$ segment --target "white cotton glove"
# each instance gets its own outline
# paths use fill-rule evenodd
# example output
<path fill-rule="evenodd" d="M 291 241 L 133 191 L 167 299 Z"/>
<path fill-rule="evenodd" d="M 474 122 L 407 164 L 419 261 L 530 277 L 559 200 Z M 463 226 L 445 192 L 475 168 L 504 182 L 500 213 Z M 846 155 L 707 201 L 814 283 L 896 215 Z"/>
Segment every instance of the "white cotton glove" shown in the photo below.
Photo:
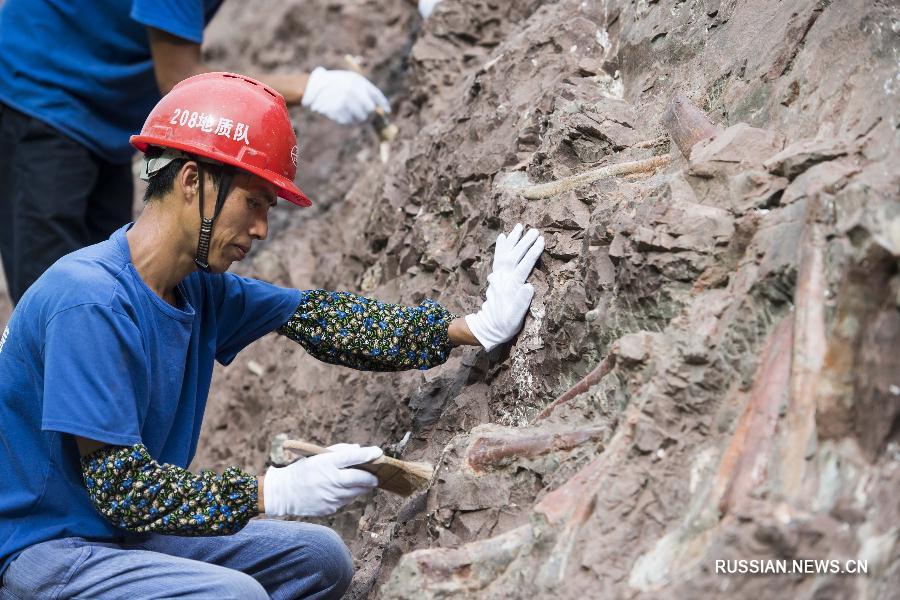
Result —
<path fill-rule="evenodd" d="M 501 233 L 497 239 L 492 271 L 488 278 L 489 285 L 486 294 L 487 299 L 478 313 L 466 315 L 465 319 L 470 331 L 488 352 L 497 345 L 506 342 L 516 335 L 524 323 L 524 319 L 534 294 L 534 287 L 526 281 L 544 247 L 544 240 L 536 229 L 531 229 L 522 237 L 523 225 L 517 224 L 508 236 Z"/>
<path fill-rule="evenodd" d="M 427 19 L 430 15 L 434 8 L 441 0 L 418 0 L 418 9 L 422 18 Z"/>
<path fill-rule="evenodd" d="M 352 71 L 342 70 L 328 70 L 318 66 L 310 75 L 302 99 L 302 105 L 323 115 L 340 124 L 358 123 L 364 121 L 378 106 L 386 112 L 390 112 L 389 102 L 382 92 L 365 77 Z"/>
<path fill-rule="evenodd" d="M 284 467 L 271 467 L 267 470 L 263 484 L 263 499 L 267 516 L 322 516 L 331 514 L 360 495 L 377 486 L 378 481 L 374 474 L 358 469 L 346 468 L 372 461 L 383 455 L 382 449 L 375 447 L 361 447 L 357 444 L 338 444 L 329 447 L 330 452 L 303 459 Z"/>

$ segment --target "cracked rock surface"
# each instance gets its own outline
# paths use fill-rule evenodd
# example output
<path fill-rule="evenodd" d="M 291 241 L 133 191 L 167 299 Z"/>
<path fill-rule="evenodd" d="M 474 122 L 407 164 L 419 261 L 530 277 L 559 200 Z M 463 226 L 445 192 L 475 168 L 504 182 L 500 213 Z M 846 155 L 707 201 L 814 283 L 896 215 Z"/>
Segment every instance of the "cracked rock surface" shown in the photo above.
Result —
<path fill-rule="evenodd" d="M 209 56 L 249 70 L 340 65 L 343 53 L 359 55 L 368 74 L 391 95 L 399 136 L 382 164 L 373 131 L 337 128 L 314 115 L 298 114 L 304 161 L 299 180 L 318 204 L 308 212 L 281 210 L 271 241 L 242 271 L 292 286 L 346 289 L 408 304 L 432 297 L 460 315 L 479 306 L 495 236 L 520 221 L 542 228 L 548 246 L 533 275 L 536 298 L 516 344 L 489 353 L 459 348 L 440 369 L 404 374 L 359 373 L 318 363 L 286 340 L 268 336 L 219 374 L 209 407 L 198 465 L 215 467 L 237 462 L 261 470 L 270 439 L 281 432 L 320 443 L 355 441 L 390 446 L 411 432 L 401 457 L 435 463 L 438 471 L 429 489 L 406 500 L 380 492 L 325 520 L 349 542 L 358 568 L 350 598 L 594 598 L 718 597 L 887 598 L 900 586 L 897 489 L 900 484 L 900 123 L 900 12 L 888 2 L 675 1 L 641 2 L 444 0 L 422 26 L 408 2 L 331 1 L 327 5 L 274 1 L 270 10 L 228 4 L 206 49 Z M 869 560 L 869 575 L 722 576 L 713 572 L 716 558 L 817 558 Z M 662 118 L 678 93 L 713 121 L 687 152 L 672 142 Z M 642 172 L 566 186 L 564 179 L 601 167 L 666 155 L 670 158 Z M 549 196 L 526 201 L 521 190 L 549 182 Z M 262 367 L 262 377 L 247 369 L 251 358 Z"/>
<path fill-rule="evenodd" d="M 390 95 L 400 133 L 382 164 L 374 131 L 340 127 L 307 112 L 296 112 L 302 149 L 299 182 L 317 205 L 310 210 L 274 210 L 270 239 L 238 271 L 284 285 L 349 290 L 404 304 L 432 297 L 460 315 L 479 307 L 495 237 L 519 221 L 542 228 L 548 246 L 531 279 L 537 294 L 516 343 L 496 350 L 456 349 L 445 365 L 426 372 L 375 375 L 318 363 L 286 338 L 265 337 L 216 374 L 195 467 L 263 469 L 271 439 L 280 433 L 322 444 L 349 441 L 387 446 L 401 442 L 401 458 L 433 462 L 438 471 L 429 489 L 405 500 L 379 491 L 325 520 L 350 544 L 357 569 L 349 598 L 891 598 L 900 587 L 900 287 L 900 11 L 893 2 L 800 0 L 518 1 L 444 0 L 422 25 L 413 5 L 403 0 L 228 2 L 210 29 L 205 51 L 212 64 L 249 72 L 317 66 L 341 68 L 343 54 L 358 55 L 369 76 Z M 867 559 L 869 575 L 721 576 L 714 572 L 715 559 Z M 681 93 L 715 122 L 710 136 L 683 153 L 661 123 L 674 95 Z M 524 200 L 520 190 L 601 167 L 665 155 L 669 163 L 649 171 L 593 181 L 537 200 Z"/>

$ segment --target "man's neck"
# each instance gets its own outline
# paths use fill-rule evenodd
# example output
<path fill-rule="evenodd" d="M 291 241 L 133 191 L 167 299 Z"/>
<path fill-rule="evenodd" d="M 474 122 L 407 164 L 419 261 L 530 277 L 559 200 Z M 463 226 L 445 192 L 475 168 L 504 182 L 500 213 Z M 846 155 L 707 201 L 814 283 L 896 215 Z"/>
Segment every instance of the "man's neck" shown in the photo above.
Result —
<path fill-rule="evenodd" d="M 176 305 L 175 287 L 196 268 L 193 259 L 193 255 L 175 214 L 168 211 L 156 201 L 151 201 L 145 205 L 143 212 L 126 234 L 133 265 L 146 285 L 169 304 Z"/>

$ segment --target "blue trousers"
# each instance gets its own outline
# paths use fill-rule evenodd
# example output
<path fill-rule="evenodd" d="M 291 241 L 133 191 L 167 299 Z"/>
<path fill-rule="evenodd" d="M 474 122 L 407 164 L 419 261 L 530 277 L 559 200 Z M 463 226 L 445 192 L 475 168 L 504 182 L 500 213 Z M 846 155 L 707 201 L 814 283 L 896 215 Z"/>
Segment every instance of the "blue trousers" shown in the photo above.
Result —
<path fill-rule="evenodd" d="M 325 527 L 305 523 L 255 519 L 235 535 L 208 537 L 185 537 L 153 534 L 137 535 L 123 543 L 92 542 L 76 537 L 47 541 L 27 548 L 9 566 L 3 576 L 0 594 L 2 600 L 55 600 L 59 598 L 116 599 L 200 598 L 218 600 L 292 599 L 303 598 L 340 598 L 349 586 L 352 575 L 352 562 L 348 549 L 336 533 Z"/>

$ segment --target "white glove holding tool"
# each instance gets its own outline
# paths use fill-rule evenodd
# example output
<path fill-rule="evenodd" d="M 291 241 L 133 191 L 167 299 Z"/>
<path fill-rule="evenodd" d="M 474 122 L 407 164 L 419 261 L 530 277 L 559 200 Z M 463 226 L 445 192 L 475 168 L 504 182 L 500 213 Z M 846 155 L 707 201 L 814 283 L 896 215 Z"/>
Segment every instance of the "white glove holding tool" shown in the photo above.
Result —
<path fill-rule="evenodd" d="M 434 8 L 442 0 L 418 0 L 418 9 L 422 18 L 427 19 L 430 15 Z"/>
<path fill-rule="evenodd" d="M 311 72 L 302 99 L 302 105 L 323 115 L 340 124 L 362 123 L 379 107 L 389 114 L 390 104 L 384 94 L 365 77 L 355 72 L 344 70 L 328 70 L 322 67 L 318 67 Z"/>
<path fill-rule="evenodd" d="M 263 498 L 266 516 L 322 516 L 331 514 L 360 495 L 376 487 L 378 483 L 376 476 L 368 472 L 350 467 L 372 461 L 382 456 L 382 450 L 377 447 L 361 447 L 357 444 L 337 444 L 329 447 L 330 452 L 299 460 L 284 467 L 271 467 L 267 470 L 263 483 Z"/>
<path fill-rule="evenodd" d="M 466 316 L 465 321 L 472 333 L 487 351 L 515 336 L 523 326 L 524 319 L 534 294 L 534 287 L 526 281 L 544 247 L 544 239 L 536 229 L 530 229 L 522 236 L 523 226 L 518 223 L 508 235 L 501 233 L 497 238 L 492 271 L 488 278 L 489 285 L 486 294 L 487 299 L 483 304 L 480 311 Z"/>

